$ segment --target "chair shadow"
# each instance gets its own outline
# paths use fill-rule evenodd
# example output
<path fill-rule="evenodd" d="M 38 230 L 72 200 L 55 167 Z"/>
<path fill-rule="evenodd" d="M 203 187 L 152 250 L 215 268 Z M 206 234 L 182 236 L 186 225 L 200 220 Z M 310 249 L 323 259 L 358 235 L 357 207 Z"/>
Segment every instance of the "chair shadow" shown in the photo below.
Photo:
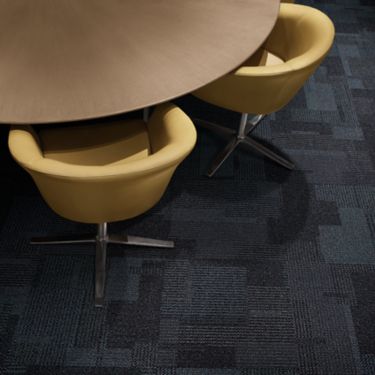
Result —
<path fill-rule="evenodd" d="M 199 141 L 194 151 L 180 167 L 182 171 L 177 173 L 172 183 L 171 189 L 155 208 L 156 212 L 174 204 L 175 200 L 185 193 L 198 198 L 197 200 L 212 200 L 213 196 L 227 205 L 229 200 L 235 198 L 237 202 L 256 202 L 261 195 L 268 196 L 274 190 L 279 190 L 281 195 L 279 213 L 277 217 L 267 217 L 267 223 L 268 241 L 275 244 L 285 244 L 295 240 L 304 229 L 307 220 L 310 207 L 310 200 L 311 194 L 304 170 L 298 169 L 298 160 L 294 161 L 297 167 L 290 171 L 257 153 L 240 148 L 234 153 L 234 171 L 231 177 L 216 176 L 209 178 L 201 173 L 189 177 L 187 172 L 192 169 L 190 164 L 199 162 L 198 154 L 209 152 L 214 157 L 216 152 L 226 143 L 219 138 L 214 137 L 208 132 L 203 129 L 198 129 L 198 135 L 200 139 L 204 135 L 212 138 L 211 142 L 213 146 L 208 151 L 205 147 L 206 145 Z M 253 138 L 276 153 L 288 159 L 288 155 L 266 140 L 253 135 Z M 252 186 L 257 185 L 257 191 L 244 189 L 244 185 L 251 182 Z M 261 169 L 263 173 L 255 173 L 249 177 L 248 170 Z M 202 189 L 204 185 L 208 187 Z"/>
<path fill-rule="evenodd" d="M 272 242 L 278 244 L 283 244 L 294 241 L 299 235 L 304 230 L 310 209 L 311 191 L 304 171 L 298 168 L 298 160 L 293 160 L 296 166 L 294 170 L 290 171 L 267 159 L 261 156 L 251 153 L 252 156 L 263 159 L 265 164 L 266 179 L 280 185 L 282 196 L 279 217 L 269 219 L 268 231 L 269 237 Z M 288 155 L 269 142 L 261 138 L 253 136 L 253 138 L 258 141 L 271 150 L 285 158 L 290 159 Z"/>

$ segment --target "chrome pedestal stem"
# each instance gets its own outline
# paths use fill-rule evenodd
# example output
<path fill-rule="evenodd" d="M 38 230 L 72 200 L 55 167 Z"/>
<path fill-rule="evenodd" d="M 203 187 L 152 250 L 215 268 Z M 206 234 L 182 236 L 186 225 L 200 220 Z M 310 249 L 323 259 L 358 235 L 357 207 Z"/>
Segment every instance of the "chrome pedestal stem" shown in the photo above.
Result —
<path fill-rule="evenodd" d="M 98 225 L 98 229 L 96 239 L 96 245 L 95 268 L 95 307 L 102 307 L 104 300 L 104 295 L 106 276 L 106 262 L 108 237 L 107 230 L 107 223 L 103 223 Z"/>
<path fill-rule="evenodd" d="M 143 112 L 143 120 L 146 124 L 149 120 L 150 114 L 150 109 L 152 108 L 148 107 L 145 107 L 142 112 Z"/>

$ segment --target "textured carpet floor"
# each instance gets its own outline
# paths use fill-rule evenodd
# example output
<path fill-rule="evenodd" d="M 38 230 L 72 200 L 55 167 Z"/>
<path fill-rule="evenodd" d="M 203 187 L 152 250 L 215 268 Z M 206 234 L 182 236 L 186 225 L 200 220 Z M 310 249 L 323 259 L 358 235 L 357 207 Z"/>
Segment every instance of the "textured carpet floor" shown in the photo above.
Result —
<path fill-rule="evenodd" d="M 288 107 L 266 120 L 256 133 L 296 162 L 297 170 L 288 172 L 254 155 L 238 152 L 228 160 L 214 179 L 207 179 L 203 175 L 210 161 L 222 144 L 208 133 L 200 132 L 198 146 L 178 171 L 162 201 L 150 212 L 130 222 L 111 225 L 112 230 L 176 240 L 176 249 L 166 251 L 111 247 L 105 306 L 102 310 L 93 308 L 93 250 L 90 246 L 64 247 L 31 247 L 26 240 L 31 236 L 64 232 L 95 231 L 94 227 L 69 222 L 58 217 L 45 205 L 28 176 L 11 161 L 6 149 L 5 130 L 1 130 L 0 287 L 0 374 L 244 375 L 375 375 L 375 8 L 372 0 L 308 1 L 329 14 L 335 22 L 337 33 L 335 46 L 321 68 Z M 190 114 L 233 126 L 239 119 L 238 115 L 212 107 L 188 96 L 175 101 Z"/>

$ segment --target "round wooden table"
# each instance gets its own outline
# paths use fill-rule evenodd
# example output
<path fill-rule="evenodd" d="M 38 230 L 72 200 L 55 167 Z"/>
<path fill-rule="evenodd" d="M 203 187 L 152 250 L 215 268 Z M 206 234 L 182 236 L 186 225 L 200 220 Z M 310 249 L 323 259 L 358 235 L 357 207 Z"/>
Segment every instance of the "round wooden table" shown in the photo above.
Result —
<path fill-rule="evenodd" d="M 0 0 L 0 123 L 50 123 L 95 118 L 131 111 L 169 100 L 192 91 L 220 77 L 237 67 L 258 49 L 273 28 L 278 14 L 280 0 L 16 0 Z"/>

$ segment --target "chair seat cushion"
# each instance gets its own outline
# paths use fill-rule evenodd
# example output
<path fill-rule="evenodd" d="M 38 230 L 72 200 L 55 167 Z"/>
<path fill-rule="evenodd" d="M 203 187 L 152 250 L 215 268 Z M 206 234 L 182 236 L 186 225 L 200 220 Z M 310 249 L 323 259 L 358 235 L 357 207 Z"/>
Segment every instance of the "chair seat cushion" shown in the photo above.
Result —
<path fill-rule="evenodd" d="M 78 165 L 93 166 L 100 166 L 120 164 L 148 157 L 151 151 L 148 133 L 146 124 L 140 120 L 114 120 L 105 123 L 84 125 L 78 126 L 74 125 L 67 127 L 41 130 L 40 135 L 41 145 L 44 157 L 66 163 Z"/>
<path fill-rule="evenodd" d="M 282 64 L 285 62 L 280 57 L 261 47 L 258 51 L 242 64 L 244 66 L 269 66 Z"/>

